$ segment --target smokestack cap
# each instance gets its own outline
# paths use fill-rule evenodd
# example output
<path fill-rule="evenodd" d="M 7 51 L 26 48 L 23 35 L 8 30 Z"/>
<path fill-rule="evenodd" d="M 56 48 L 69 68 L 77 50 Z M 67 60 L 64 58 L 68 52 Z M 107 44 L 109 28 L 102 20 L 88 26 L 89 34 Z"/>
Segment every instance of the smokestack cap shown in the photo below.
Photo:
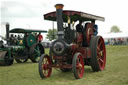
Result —
<path fill-rule="evenodd" d="M 7 25 L 9 25 L 8 21 L 6 24 Z"/>
<path fill-rule="evenodd" d="M 63 6 L 65 5 L 61 4 L 57 4 L 55 5 L 56 9 L 63 9 Z"/>

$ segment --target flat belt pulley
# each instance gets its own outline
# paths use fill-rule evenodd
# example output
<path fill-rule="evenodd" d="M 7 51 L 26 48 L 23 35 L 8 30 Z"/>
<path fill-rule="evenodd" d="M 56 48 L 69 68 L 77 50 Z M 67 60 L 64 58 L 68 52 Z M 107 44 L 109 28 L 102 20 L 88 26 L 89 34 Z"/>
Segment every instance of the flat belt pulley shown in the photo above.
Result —
<path fill-rule="evenodd" d="M 89 46 L 92 35 L 94 34 L 93 25 L 92 23 L 87 23 L 85 24 L 84 33 L 84 44 L 83 42 L 84 46 Z"/>
<path fill-rule="evenodd" d="M 25 37 L 25 44 L 28 46 L 26 47 L 30 47 L 36 43 L 37 41 L 36 37 L 32 34 L 27 34 L 29 35 Z"/>

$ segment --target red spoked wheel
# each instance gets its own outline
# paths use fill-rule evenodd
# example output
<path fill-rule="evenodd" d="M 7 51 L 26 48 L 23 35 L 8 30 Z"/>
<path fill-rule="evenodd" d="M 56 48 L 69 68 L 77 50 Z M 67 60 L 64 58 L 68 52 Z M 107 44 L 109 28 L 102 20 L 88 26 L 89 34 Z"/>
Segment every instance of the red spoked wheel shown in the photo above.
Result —
<path fill-rule="evenodd" d="M 83 77 L 84 71 L 84 61 L 82 55 L 79 53 L 75 53 L 74 58 L 73 56 L 72 66 L 72 70 L 76 79 L 79 79 Z"/>
<path fill-rule="evenodd" d="M 91 62 L 91 66 L 94 72 L 95 71 L 100 71 L 104 70 L 106 62 L 106 50 L 104 41 L 102 37 L 100 36 L 96 36 L 92 38 L 90 46 L 91 48 L 91 56 L 92 54 Z"/>
<path fill-rule="evenodd" d="M 51 66 L 52 62 L 50 58 L 47 54 L 43 54 L 40 59 L 39 62 L 39 72 L 40 76 L 42 79 L 45 78 L 50 77 L 52 71 L 52 67 Z"/>

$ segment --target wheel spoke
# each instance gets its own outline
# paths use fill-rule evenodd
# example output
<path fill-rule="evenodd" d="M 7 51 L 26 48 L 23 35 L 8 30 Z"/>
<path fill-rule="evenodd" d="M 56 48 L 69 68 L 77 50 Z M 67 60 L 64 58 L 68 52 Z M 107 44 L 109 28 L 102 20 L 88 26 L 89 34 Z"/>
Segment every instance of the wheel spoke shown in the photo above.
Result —
<path fill-rule="evenodd" d="M 90 35 L 90 27 L 88 30 L 88 35 Z"/>
<path fill-rule="evenodd" d="M 103 56 L 103 51 L 104 50 L 100 51 L 101 56 Z"/>
<path fill-rule="evenodd" d="M 102 52 L 103 56 L 105 52 L 103 48 Z"/>
<path fill-rule="evenodd" d="M 98 53 L 101 58 L 103 55 L 103 51 L 101 51 Z"/>
<path fill-rule="evenodd" d="M 104 64 L 103 58 L 102 60 L 101 58 L 99 59 L 102 64 Z"/>
<path fill-rule="evenodd" d="M 44 69 L 44 64 L 42 64 L 42 69 Z"/>
<path fill-rule="evenodd" d="M 101 41 L 98 45 L 98 47 L 101 47 L 102 46 L 102 42 Z"/>
<path fill-rule="evenodd" d="M 100 53 L 98 51 L 97 54 L 98 58 L 100 55 Z"/>
<path fill-rule="evenodd" d="M 35 49 L 34 50 L 37 54 L 39 50 Z"/>
<path fill-rule="evenodd" d="M 46 69 L 45 72 L 46 75 L 44 76 L 48 76 L 48 69 Z"/>
<path fill-rule="evenodd" d="M 99 59 L 97 60 L 102 59 L 103 55 L 103 51 L 101 51 L 97 53 L 97 57 Z"/>
<path fill-rule="evenodd" d="M 100 49 L 97 45 L 97 50 L 99 53 Z"/>
<path fill-rule="evenodd" d="M 44 70 L 44 74 L 46 77 L 46 70 Z"/>
<path fill-rule="evenodd" d="M 101 63 L 104 63 L 103 59 L 99 57 L 98 58 L 97 60 Z"/>
<path fill-rule="evenodd" d="M 83 63 L 82 58 L 81 56 L 77 57 L 79 58 L 78 65 L 77 73 L 78 73 L 80 77 L 83 73 L 82 72 L 83 66 L 82 61 Z"/>
<path fill-rule="evenodd" d="M 44 64 L 46 64 L 46 58 L 44 58 Z"/>
<path fill-rule="evenodd" d="M 49 64 L 47 59 L 46 62 L 47 66 Z"/>
<path fill-rule="evenodd" d="M 44 76 L 47 76 L 48 74 L 48 68 L 46 68 L 46 63 L 45 65 L 45 69 L 43 71 Z"/>
<path fill-rule="evenodd" d="M 103 55 L 103 50 L 101 50 L 97 52 L 97 56 L 100 57 L 104 56 Z"/>

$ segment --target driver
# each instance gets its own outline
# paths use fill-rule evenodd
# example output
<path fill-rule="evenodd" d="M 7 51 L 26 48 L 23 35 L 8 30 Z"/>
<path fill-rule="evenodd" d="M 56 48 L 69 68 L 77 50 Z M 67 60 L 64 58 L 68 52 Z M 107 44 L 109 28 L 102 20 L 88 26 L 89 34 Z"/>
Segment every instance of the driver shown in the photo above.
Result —
<path fill-rule="evenodd" d="M 79 24 L 76 25 L 76 30 L 77 32 L 81 32 L 81 34 L 83 30 L 82 21 L 80 19 Z"/>

